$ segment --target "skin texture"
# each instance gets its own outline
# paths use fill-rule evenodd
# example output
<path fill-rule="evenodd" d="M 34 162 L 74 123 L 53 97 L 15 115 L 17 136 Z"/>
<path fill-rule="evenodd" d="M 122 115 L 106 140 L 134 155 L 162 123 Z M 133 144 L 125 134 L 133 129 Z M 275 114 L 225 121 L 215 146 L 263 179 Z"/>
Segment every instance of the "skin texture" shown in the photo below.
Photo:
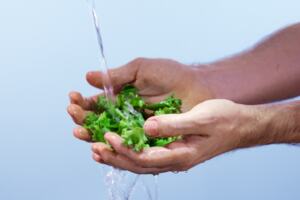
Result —
<path fill-rule="evenodd" d="M 164 137 L 178 135 L 182 135 L 183 139 L 175 142 L 165 147 L 154 147 L 146 149 L 140 153 L 136 153 L 122 144 L 122 138 L 113 133 L 108 133 L 104 136 L 114 149 L 103 143 L 96 143 L 92 144 L 93 157 L 95 161 L 137 173 L 148 174 L 155 174 L 170 171 L 183 171 L 223 153 L 236 149 L 276 143 L 300 143 L 300 103 L 296 101 L 291 103 L 273 105 L 251 105 L 271 102 L 277 100 L 289 98 L 300 94 L 300 47 L 295 41 L 300 40 L 300 25 L 293 25 L 275 34 L 257 46 L 241 54 L 213 63 L 199 67 L 185 65 L 171 60 L 161 59 L 147 59 L 139 58 L 119 68 L 113 69 L 110 73 L 115 93 L 125 84 L 130 83 L 137 87 L 141 96 L 148 102 L 157 102 L 172 94 L 183 100 L 182 109 L 184 113 L 158 116 L 153 117 L 147 120 L 144 126 L 146 133 L 152 137 Z M 93 110 L 98 95 L 84 99 L 79 92 L 70 92 L 69 114 L 78 125 L 82 125 L 87 112 Z M 99 72 L 88 72 L 87 79 L 91 85 L 101 89 L 104 75 Z M 87 131 L 80 126 L 74 129 L 74 136 L 85 141 L 91 141 Z"/>
<path fill-rule="evenodd" d="M 300 95 L 300 45 L 295 41 L 299 41 L 300 37 L 300 24 L 295 24 L 279 31 L 266 39 L 252 48 L 242 53 L 213 63 L 206 65 L 206 67 L 199 69 L 200 78 L 205 77 L 206 83 L 215 94 L 216 98 L 221 98 L 233 100 L 235 102 L 246 104 L 261 104 L 289 98 Z"/>

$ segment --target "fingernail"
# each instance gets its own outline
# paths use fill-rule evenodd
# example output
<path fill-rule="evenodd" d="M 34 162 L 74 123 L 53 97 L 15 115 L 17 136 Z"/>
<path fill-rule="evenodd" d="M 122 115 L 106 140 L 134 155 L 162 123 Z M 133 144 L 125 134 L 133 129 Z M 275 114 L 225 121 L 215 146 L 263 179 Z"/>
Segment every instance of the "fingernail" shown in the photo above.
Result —
<path fill-rule="evenodd" d="M 85 136 L 84 130 L 82 128 L 78 128 L 77 130 L 79 135 L 81 136 Z"/>
<path fill-rule="evenodd" d="M 153 120 L 149 120 L 151 121 L 147 121 L 144 125 L 144 128 L 147 133 L 152 136 L 157 136 L 158 134 L 158 125 L 157 121 Z"/>
<path fill-rule="evenodd" d="M 117 135 L 116 134 L 111 132 L 106 132 L 108 133 L 105 133 L 104 137 L 106 138 L 104 139 L 112 140 L 116 140 L 117 139 Z"/>
<path fill-rule="evenodd" d="M 111 139 L 112 137 L 110 133 L 108 132 L 104 134 L 104 138 L 107 140 Z"/>

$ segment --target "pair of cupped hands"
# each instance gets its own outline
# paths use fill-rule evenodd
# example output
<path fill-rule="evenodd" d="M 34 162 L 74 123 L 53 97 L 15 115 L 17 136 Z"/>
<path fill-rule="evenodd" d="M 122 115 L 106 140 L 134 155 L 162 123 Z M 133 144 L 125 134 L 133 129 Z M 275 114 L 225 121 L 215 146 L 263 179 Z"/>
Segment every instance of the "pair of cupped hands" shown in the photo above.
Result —
<path fill-rule="evenodd" d="M 171 60 L 159 59 L 145 59 L 139 58 L 121 67 L 110 70 L 110 74 L 114 90 L 117 93 L 124 84 L 132 84 L 138 89 L 139 93 L 146 102 L 157 102 L 172 94 L 183 101 L 182 108 L 183 113 L 179 114 L 171 114 L 151 117 L 145 122 L 144 127 L 145 132 L 151 137 L 165 137 L 183 135 L 182 139 L 174 142 L 165 147 L 153 147 L 144 149 L 142 152 L 136 152 L 124 145 L 121 137 L 115 133 L 106 133 L 105 138 L 111 146 L 103 143 L 92 143 L 92 156 L 95 161 L 118 168 L 141 174 L 156 174 L 171 171 L 185 171 L 196 165 L 223 153 L 239 148 L 244 147 L 243 139 L 247 137 L 248 127 L 255 126 L 255 122 L 251 123 L 251 106 L 241 105 L 228 100 L 214 99 L 214 95 L 205 81 L 205 77 L 201 76 L 198 68 L 194 68 Z M 73 132 L 75 137 L 82 140 L 90 142 L 90 137 L 87 130 L 81 126 L 88 112 L 92 110 L 100 94 L 86 98 L 77 92 L 70 92 L 70 104 L 68 107 L 68 112 L 78 126 Z M 100 72 L 88 72 L 86 77 L 89 84 L 99 89 L 103 89 L 103 81 L 104 75 Z"/>

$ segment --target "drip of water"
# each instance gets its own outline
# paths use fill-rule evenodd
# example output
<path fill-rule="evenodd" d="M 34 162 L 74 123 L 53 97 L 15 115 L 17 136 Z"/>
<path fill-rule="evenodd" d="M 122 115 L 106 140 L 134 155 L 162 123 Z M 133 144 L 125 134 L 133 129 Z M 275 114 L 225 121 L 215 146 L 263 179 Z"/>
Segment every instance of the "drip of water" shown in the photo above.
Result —
<path fill-rule="evenodd" d="M 158 200 L 158 175 L 154 175 L 154 200 Z"/>
<path fill-rule="evenodd" d="M 154 194 L 148 185 L 139 180 L 141 176 L 124 171 L 114 168 L 110 167 L 106 173 L 105 183 L 106 183 L 108 194 L 108 200 L 132 200 L 135 189 L 139 184 L 146 192 L 147 198 L 142 199 L 149 200 L 158 200 L 157 177 L 154 178 Z M 96 11 L 96 7 L 95 0 L 87 0 L 93 19 L 94 26 L 96 31 L 98 45 L 100 50 L 100 64 L 101 70 L 103 74 L 103 80 L 104 92 L 108 100 L 113 100 L 114 95 L 112 84 L 107 65 L 104 52 L 102 36 L 101 35 L 101 31 Z M 131 108 L 134 112 L 134 109 L 129 106 L 129 110 Z"/>

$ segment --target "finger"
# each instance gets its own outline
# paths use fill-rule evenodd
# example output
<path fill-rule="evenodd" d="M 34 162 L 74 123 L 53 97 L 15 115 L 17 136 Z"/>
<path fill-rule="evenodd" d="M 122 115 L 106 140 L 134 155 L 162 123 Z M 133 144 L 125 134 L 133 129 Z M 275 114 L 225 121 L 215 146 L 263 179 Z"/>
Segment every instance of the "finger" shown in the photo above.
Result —
<path fill-rule="evenodd" d="M 99 96 L 100 95 L 96 95 L 91 97 L 85 98 L 78 92 L 72 91 L 74 92 L 70 92 L 69 96 L 71 105 L 72 104 L 76 104 L 82 107 L 83 109 L 88 110 L 94 110 L 97 100 Z"/>
<path fill-rule="evenodd" d="M 88 141 L 86 142 L 91 142 L 91 137 L 88 131 L 89 130 L 84 129 L 86 128 L 80 127 L 76 127 L 73 131 L 73 135 L 77 138 L 81 140 Z"/>
<path fill-rule="evenodd" d="M 150 118 L 146 121 L 144 125 L 144 129 L 146 133 L 147 134 L 152 137 L 168 137 L 173 136 L 186 135 L 197 134 L 198 132 L 196 128 L 197 128 L 197 124 L 193 123 L 195 121 L 191 115 L 191 111 L 186 113 L 178 114 L 171 114 L 156 116 Z"/>
<path fill-rule="evenodd" d="M 103 80 L 102 81 L 103 77 L 103 73 L 102 73 L 99 71 L 90 71 L 92 72 L 88 72 L 86 75 L 86 78 L 89 84 L 90 84 L 95 87 L 103 89 L 103 82 L 102 84 Z"/>
<path fill-rule="evenodd" d="M 135 79 L 139 66 L 140 65 L 138 61 L 133 61 L 131 62 L 118 68 L 112 69 L 108 71 L 109 75 L 111 79 L 111 82 L 114 88 L 119 87 L 132 82 L 136 80 Z M 103 89 L 103 83 L 106 76 L 104 73 L 97 71 L 92 71 L 87 73 L 86 78 L 87 80 L 92 86 Z"/>
<path fill-rule="evenodd" d="M 102 143 L 97 143 L 92 146 L 93 156 L 94 160 L 101 163 L 125 170 L 131 171 L 131 172 L 139 174 L 156 174 L 164 172 L 170 171 L 170 168 L 147 168 L 141 167 L 137 165 L 128 158 L 127 157 L 116 153 L 110 150 L 108 146 Z"/>
<path fill-rule="evenodd" d="M 75 123 L 79 125 L 82 125 L 83 124 L 86 117 L 89 112 L 84 110 L 78 105 L 74 104 L 70 104 L 67 109 L 67 110 L 69 114 L 72 118 Z"/>
<path fill-rule="evenodd" d="M 185 147 L 188 145 L 184 142 L 186 141 L 180 140 L 176 141 L 175 141 L 165 146 L 165 147 L 169 149 L 173 149 Z"/>
<path fill-rule="evenodd" d="M 107 133 L 106 135 L 105 133 L 105 138 L 112 146 L 115 151 L 120 154 L 127 157 L 131 160 L 133 161 L 140 166 L 149 168 L 150 167 L 170 167 L 174 166 L 188 158 L 188 153 L 187 148 L 178 148 L 173 150 L 161 147 L 153 147 L 144 149 L 142 152 L 137 152 L 133 151 L 130 147 L 126 147 L 123 143 L 123 141 L 121 137 L 114 133 Z"/>
<path fill-rule="evenodd" d="M 103 163 L 104 162 L 99 154 L 95 153 L 94 154 L 93 152 L 92 157 L 96 162 Z"/>

